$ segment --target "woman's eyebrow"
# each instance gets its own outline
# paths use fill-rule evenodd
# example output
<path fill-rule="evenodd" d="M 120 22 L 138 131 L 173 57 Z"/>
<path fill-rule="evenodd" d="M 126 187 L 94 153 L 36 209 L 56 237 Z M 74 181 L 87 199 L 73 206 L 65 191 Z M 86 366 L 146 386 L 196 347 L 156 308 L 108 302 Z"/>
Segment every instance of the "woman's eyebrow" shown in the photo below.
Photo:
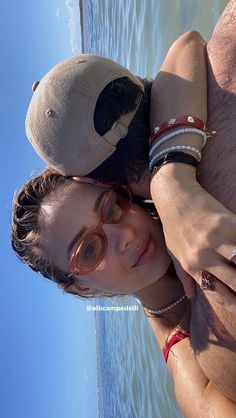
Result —
<path fill-rule="evenodd" d="M 68 246 L 67 254 L 67 258 L 69 259 L 71 251 L 74 246 L 79 240 L 86 231 L 88 229 L 85 227 L 83 227 L 75 236 L 72 240 Z M 107 189 L 106 191 L 102 191 L 98 196 L 95 202 L 93 209 L 94 212 L 97 212 L 98 209 L 101 201 L 105 193 L 107 193 Z"/>

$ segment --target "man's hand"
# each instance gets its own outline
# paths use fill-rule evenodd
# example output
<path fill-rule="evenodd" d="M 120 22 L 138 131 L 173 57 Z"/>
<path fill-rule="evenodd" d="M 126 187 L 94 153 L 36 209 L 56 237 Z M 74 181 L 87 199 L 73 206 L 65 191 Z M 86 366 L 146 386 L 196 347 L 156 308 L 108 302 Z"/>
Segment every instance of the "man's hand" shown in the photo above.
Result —
<path fill-rule="evenodd" d="M 151 194 L 162 222 L 165 237 L 168 250 L 174 259 L 177 268 L 177 272 L 188 296 L 193 296 L 194 290 L 188 275 L 192 276 L 201 286 L 202 278 L 202 272 L 207 271 L 215 276 L 233 290 L 236 291 L 236 267 L 231 260 L 234 251 L 236 247 L 236 216 L 210 195 L 195 181 L 194 168 L 177 164 L 170 164 L 161 168 L 160 170 L 151 181 Z M 179 262 L 184 271 L 180 270 L 176 262 L 175 257 Z"/>

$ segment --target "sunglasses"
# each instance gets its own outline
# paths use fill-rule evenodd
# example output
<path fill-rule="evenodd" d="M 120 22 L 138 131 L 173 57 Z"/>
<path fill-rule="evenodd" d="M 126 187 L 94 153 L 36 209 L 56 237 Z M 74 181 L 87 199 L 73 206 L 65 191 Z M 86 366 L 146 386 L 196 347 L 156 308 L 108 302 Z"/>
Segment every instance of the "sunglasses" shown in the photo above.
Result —
<path fill-rule="evenodd" d="M 131 190 L 125 186 L 121 186 L 115 189 L 110 190 L 103 195 L 100 206 L 100 211 L 101 215 L 97 226 L 86 233 L 79 239 L 73 252 L 70 261 L 70 267 L 71 273 L 78 275 L 85 275 L 96 269 L 103 259 L 106 253 L 108 243 L 106 235 L 102 228 L 103 224 L 116 224 L 120 222 L 124 216 L 130 209 L 132 202 Z"/>

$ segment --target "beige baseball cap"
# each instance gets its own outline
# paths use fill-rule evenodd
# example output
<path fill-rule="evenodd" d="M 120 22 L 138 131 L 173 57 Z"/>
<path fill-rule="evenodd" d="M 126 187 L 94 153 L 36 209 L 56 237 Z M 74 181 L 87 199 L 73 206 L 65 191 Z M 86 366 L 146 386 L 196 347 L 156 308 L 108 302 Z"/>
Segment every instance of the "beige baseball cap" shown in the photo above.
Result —
<path fill-rule="evenodd" d="M 102 136 L 95 131 L 94 122 L 94 112 L 97 100 L 100 94 L 107 85 L 114 80 L 123 77 L 128 77 L 144 90 L 143 85 L 140 80 L 124 67 L 107 58 L 85 54 L 70 58 L 58 64 L 45 75 L 40 82 L 35 82 L 33 88 L 34 92 L 26 116 L 26 133 L 28 138 L 38 155 L 48 164 L 64 175 L 76 175 L 83 176 L 94 170 L 116 150 L 116 145 L 120 139 L 127 135 L 129 125 L 138 109 L 141 99 L 137 102 L 137 106 L 133 111 L 121 116 L 107 133 Z"/>

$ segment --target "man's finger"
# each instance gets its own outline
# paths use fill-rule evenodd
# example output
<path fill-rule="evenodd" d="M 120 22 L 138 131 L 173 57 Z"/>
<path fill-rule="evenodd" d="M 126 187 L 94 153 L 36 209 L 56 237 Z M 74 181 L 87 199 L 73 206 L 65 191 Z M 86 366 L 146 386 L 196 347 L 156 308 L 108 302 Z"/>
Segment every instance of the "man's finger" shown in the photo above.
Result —
<path fill-rule="evenodd" d="M 194 277 L 198 283 L 203 289 L 204 287 L 204 283 L 202 283 L 203 279 L 205 280 L 205 284 L 206 284 L 207 278 L 206 280 L 207 275 L 205 273 L 207 272 L 211 274 L 216 277 L 216 278 L 222 282 L 232 290 L 236 293 L 236 268 L 231 266 L 228 261 L 229 260 L 222 261 L 217 260 L 217 266 L 210 266 L 206 269 L 205 270 L 200 272 L 195 276 Z M 205 275 L 205 279 L 204 278 Z"/>

